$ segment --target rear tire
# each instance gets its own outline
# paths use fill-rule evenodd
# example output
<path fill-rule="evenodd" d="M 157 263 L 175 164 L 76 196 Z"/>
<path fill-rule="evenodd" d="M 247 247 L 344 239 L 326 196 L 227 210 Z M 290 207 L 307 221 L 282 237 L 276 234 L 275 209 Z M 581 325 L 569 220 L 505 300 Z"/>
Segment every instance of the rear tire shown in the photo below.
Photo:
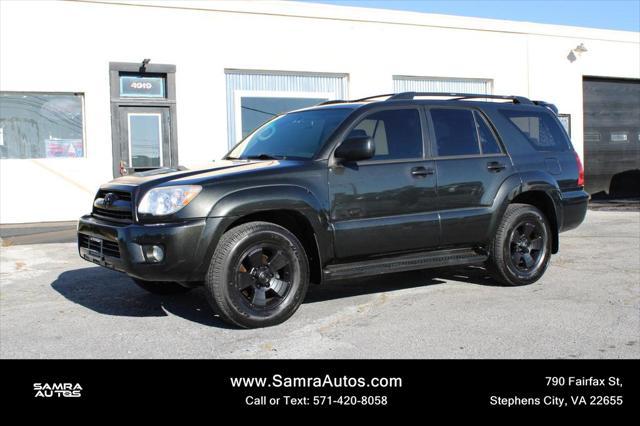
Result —
<path fill-rule="evenodd" d="M 267 222 L 249 222 L 231 229 L 222 236 L 212 257 L 205 284 L 207 296 L 212 307 L 226 323 L 245 328 L 252 328 L 272 326 L 283 322 L 293 315 L 304 299 L 309 285 L 309 265 L 303 246 L 295 235 L 283 227 Z"/>
<path fill-rule="evenodd" d="M 183 286 L 176 282 L 167 282 L 147 281 L 136 278 L 132 278 L 135 283 L 140 287 L 148 292 L 161 295 L 178 294 L 185 293 L 191 290 L 191 288 Z"/>
<path fill-rule="evenodd" d="M 508 206 L 490 248 L 490 257 L 487 263 L 487 268 L 495 280 L 505 285 L 513 286 L 532 284 L 542 277 L 548 266 L 551 254 L 551 231 L 546 216 L 538 209 L 532 205 L 515 203 Z"/>

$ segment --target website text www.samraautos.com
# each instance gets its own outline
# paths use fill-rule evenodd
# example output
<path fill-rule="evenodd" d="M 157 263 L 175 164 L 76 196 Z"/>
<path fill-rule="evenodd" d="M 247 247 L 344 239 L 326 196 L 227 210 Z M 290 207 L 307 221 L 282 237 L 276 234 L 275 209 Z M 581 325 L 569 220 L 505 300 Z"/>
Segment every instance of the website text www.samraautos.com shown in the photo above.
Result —
<path fill-rule="evenodd" d="M 374 377 L 370 378 L 342 376 L 334 376 L 327 374 L 323 376 L 305 377 L 294 377 L 284 376 L 280 374 L 275 374 L 270 377 L 230 377 L 231 386 L 235 388 L 398 388 L 402 387 L 402 378 L 398 377 Z"/>
<path fill-rule="evenodd" d="M 304 377 L 294 376 L 284 376 L 280 374 L 275 374 L 269 377 L 230 377 L 230 383 L 233 388 L 243 388 L 253 390 L 248 394 L 244 394 L 244 404 L 248 406 L 333 406 L 338 405 L 365 406 L 370 405 L 385 406 L 389 404 L 389 395 L 385 390 L 401 388 L 404 384 L 401 377 L 373 377 L 369 378 L 332 375 L 328 374 L 321 376 Z M 304 395 L 293 395 L 298 391 L 306 391 Z M 261 394 L 260 389 L 265 391 L 269 389 L 269 395 Z M 277 395 L 273 393 L 279 391 Z"/>

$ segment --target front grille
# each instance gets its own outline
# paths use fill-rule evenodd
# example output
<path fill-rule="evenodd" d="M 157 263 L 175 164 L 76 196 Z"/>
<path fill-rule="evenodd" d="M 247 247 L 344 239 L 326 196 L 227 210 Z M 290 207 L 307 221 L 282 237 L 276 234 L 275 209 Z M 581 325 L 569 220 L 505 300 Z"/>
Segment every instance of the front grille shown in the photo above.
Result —
<path fill-rule="evenodd" d="M 119 191 L 104 189 L 98 190 L 98 192 L 94 200 L 92 215 L 101 218 L 112 221 L 129 223 L 133 221 L 132 197 L 131 193 L 123 191 Z M 110 202 L 104 202 L 106 198 Z"/>
<path fill-rule="evenodd" d="M 131 202 L 131 193 L 123 191 L 112 190 L 104 189 L 100 189 L 97 194 L 96 198 L 100 197 L 104 197 L 107 193 L 111 193 L 115 194 L 120 200 Z"/>
<path fill-rule="evenodd" d="M 101 255 L 117 258 L 120 258 L 120 252 L 118 243 L 98 238 L 91 237 L 85 234 L 79 233 L 78 236 L 78 243 L 80 247 L 86 248 L 92 251 Z"/>
<path fill-rule="evenodd" d="M 94 215 L 114 219 L 131 221 L 131 212 L 111 210 L 97 207 L 94 206 L 93 211 Z"/>

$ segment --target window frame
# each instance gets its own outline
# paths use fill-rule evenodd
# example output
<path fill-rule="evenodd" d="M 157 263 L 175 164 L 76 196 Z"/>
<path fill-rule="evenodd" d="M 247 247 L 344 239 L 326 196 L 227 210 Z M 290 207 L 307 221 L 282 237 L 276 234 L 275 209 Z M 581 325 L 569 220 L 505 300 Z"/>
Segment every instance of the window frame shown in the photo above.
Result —
<path fill-rule="evenodd" d="M 504 145 L 493 124 L 483 112 L 480 108 L 466 105 L 424 105 L 426 115 L 429 121 L 430 139 L 430 159 L 453 159 L 476 158 L 505 157 L 507 156 Z M 447 109 L 466 110 L 471 112 L 474 122 L 476 133 L 476 139 L 478 146 L 479 154 L 452 155 L 440 156 L 437 152 L 437 141 L 434 122 L 431 113 L 431 109 Z M 485 121 L 497 142 L 501 153 L 483 153 L 480 138 L 478 124 L 474 112 L 478 112 Z"/>
<path fill-rule="evenodd" d="M 52 160 L 56 161 L 61 160 L 71 160 L 69 159 L 79 160 L 88 158 L 87 151 L 86 124 L 85 92 L 80 91 L 69 91 L 65 92 L 57 91 L 25 91 L 5 90 L 1 90 L 0 94 L 23 95 L 66 95 L 77 96 L 80 98 L 81 118 L 82 120 L 81 125 L 82 141 L 83 155 L 78 157 L 53 157 L 31 158 L 33 157 L 25 158 L 0 158 L 0 161 L 21 160 Z"/>
<path fill-rule="evenodd" d="M 493 124 L 486 115 L 479 109 L 475 109 L 474 114 L 474 120 L 476 123 L 476 128 L 478 136 L 478 141 L 480 148 L 481 154 L 484 156 L 489 156 L 496 155 L 505 154 L 506 151 L 502 142 Z M 493 136 L 499 149 L 500 153 L 493 153 L 485 154 L 482 149 L 482 143 L 480 139 L 480 132 L 478 124 L 475 113 L 477 113 L 487 126 L 490 132 Z"/>
<path fill-rule="evenodd" d="M 403 110 L 410 109 L 417 110 L 421 128 L 420 134 L 421 138 L 422 155 L 418 157 L 414 157 L 399 159 L 372 159 L 357 161 L 356 164 L 360 165 L 410 163 L 411 162 L 422 161 L 428 158 L 428 141 L 429 135 L 427 127 L 428 126 L 423 108 L 417 105 L 382 105 L 369 109 L 361 115 L 354 119 L 344 132 L 344 137 L 341 138 L 339 142 L 335 144 L 331 152 L 331 158 L 335 160 L 335 152 L 340 145 L 347 139 L 350 132 L 362 122 L 372 115 L 380 112 L 392 110 Z"/>

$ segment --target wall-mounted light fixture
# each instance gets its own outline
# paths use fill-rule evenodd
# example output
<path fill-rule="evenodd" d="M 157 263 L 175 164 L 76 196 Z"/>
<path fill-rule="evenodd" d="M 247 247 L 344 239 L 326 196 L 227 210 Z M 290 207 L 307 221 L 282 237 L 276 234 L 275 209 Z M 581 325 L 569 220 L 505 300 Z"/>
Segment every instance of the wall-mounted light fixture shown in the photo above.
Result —
<path fill-rule="evenodd" d="M 140 68 L 139 69 L 140 74 L 141 73 L 145 73 L 146 71 L 146 67 L 147 65 L 150 61 L 150 59 L 146 58 L 142 61 Z"/>
<path fill-rule="evenodd" d="M 580 43 L 580 44 L 570 51 L 568 55 L 567 54 L 567 59 L 572 63 L 580 56 L 584 53 L 588 51 L 588 50 L 584 45 L 584 43 Z"/>
<path fill-rule="evenodd" d="M 573 49 L 574 52 L 579 54 L 579 55 L 588 51 L 588 49 L 583 45 L 585 44 L 581 43 Z"/>

